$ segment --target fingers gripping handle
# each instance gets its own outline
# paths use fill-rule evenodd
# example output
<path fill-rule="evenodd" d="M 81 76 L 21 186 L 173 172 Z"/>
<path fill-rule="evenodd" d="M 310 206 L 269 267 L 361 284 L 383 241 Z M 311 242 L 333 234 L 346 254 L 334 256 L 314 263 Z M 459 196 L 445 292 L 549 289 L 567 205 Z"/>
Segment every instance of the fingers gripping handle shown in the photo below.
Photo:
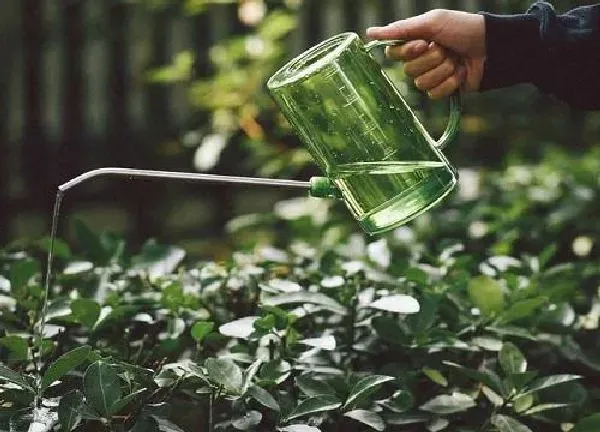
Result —
<path fill-rule="evenodd" d="M 447 126 L 440 139 L 435 142 L 436 146 L 442 150 L 449 143 L 453 141 L 457 137 L 459 130 L 461 112 L 462 106 L 460 93 L 459 89 L 450 96 L 449 118 Z M 374 48 L 388 46 L 395 46 L 404 44 L 407 41 L 401 40 L 374 40 L 364 45 L 368 53 Z"/>

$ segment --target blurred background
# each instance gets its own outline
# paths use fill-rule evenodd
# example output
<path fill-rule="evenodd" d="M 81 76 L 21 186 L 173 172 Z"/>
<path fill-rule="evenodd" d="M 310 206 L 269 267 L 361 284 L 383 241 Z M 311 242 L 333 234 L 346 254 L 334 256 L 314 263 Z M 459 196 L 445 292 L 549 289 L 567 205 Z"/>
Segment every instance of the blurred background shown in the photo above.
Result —
<path fill-rule="evenodd" d="M 0 9 L 0 243 L 43 236 L 49 231 L 52 204 L 57 185 L 87 170 L 107 166 L 303 179 L 318 173 L 308 155 L 279 114 L 264 88 L 267 78 L 290 57 L 329 36 L 347 30 L 363 35 L 366 27 L 418 14 L 436 7 L 502 13 L 523 13 L 531 1 L 415 0 L 1 0 Z M 131 244 L 138 245 L 150 237 L 184 246 L 191 254 L 202 256 L 225 254 L 228 247 L 224 232 L 231 218 L 250 213 L 270 213 L 277 201 L 299 195 L 297 191 L 251 187 L 108 179 L 88 183 L 66 195 L 60 235 L 69 240 L 71 221 L 77 217 L 96 230 L 111 230 L 127 237 Z M 450 160 L 461 169 L 491 170 L 522 163 L 534 164 L 555 148 L 579 155 L 600 142 L 600 113 L 580 113 L 526 85 L 465 97 L 461 137 L 447 151 Z M 446 124 L 447 104 L 429 102 L 402 78 L 401 67 L 381 60 L 433 135 L 439 135 Z M 560 11 L 592 2 L 555 0 L 552 4 Z"/>

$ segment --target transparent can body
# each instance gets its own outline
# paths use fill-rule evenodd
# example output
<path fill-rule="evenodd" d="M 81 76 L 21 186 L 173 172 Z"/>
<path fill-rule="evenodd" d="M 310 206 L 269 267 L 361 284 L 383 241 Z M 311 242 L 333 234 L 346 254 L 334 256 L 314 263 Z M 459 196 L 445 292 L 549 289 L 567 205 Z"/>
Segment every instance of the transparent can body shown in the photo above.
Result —
<path fill-rule="evenodd" d="M 447 195 L 457 183 L 456 172 L 439 149 L 455 137 L 458 121 L 458 102 L 454 101 L 450 124 L 440 142 L 434 142 L 375 59 L 370 55 L 369 50 L 377 42 L 365 46 L 356 33 L 345 33 L 330 38 L 292 60 L 271 77 L 267 85 L 272 96 L 318 165 L 337 187 L 347 207 L 364 231 L 370 234 L 381 233 L 405 223 L 430 208 Z"/>

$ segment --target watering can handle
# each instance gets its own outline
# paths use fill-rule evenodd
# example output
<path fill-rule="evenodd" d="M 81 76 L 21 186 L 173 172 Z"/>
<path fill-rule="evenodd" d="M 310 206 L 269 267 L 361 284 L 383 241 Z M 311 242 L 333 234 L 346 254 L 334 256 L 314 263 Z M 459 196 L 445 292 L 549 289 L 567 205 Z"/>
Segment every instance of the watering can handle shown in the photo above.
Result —
<path fill-rule="evenodd" d="M 459 131 L 461 111 L 462 106 L 461 101 L 460 91 L 456 90 L 450 97 L 449 105 L 450 103 L 449 118 L 448 123 L 446 128 L 439 140 L 435 141 L 435 145 L 442 150 L 446 145 L 454 140 L 457 136 Z M 374 40 L 364 45 L 367 52 L 369 52 L 376 47 L 385 46 L 395 46 L 404 44 L 407 41 L 399 40 Z"/>

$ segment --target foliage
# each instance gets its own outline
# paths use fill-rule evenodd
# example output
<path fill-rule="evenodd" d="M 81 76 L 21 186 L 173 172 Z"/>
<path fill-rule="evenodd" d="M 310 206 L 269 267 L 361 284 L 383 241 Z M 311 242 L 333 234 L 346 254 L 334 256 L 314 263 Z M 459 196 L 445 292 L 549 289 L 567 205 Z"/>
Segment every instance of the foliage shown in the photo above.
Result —
<path fill-rule="evenodd" d="M 115 234 L 97 234 L 77 224 L 77 240 L 73 246 L 60 242 L 42 348 L 41 370 L 35 361 L 33 330 L 39 325 L 42 294 L 42 265 L 49 242 L 7 244 L 0 254 L 0 429 L 25 430 L 34 421 L 40 430 L 83 431 L 275 430 L 297 432 L 346 430 L 435 431 L 560 431 L 574 425 L 574 431 L 597 430 L 600 392 L 597 340 L 600 269 L 598 257 L 598 179 L 600 152 L 577 159 L 556 153 L 537 167 L 513 167 L 501 173 L 486 173 L 476 182 L 464 171 L 461 189 L 448 202 L 382 238 L 366 238 L 337 203 L 301 198 L 277 204 L 273 214 L 232 220 L 228 227 L 241 246 L 226 262 L 189 262 L 181 249 L 150 241 L 138 252 L 131 252 Z M 44 396 L 34 411 L 36 392 Z"/>

